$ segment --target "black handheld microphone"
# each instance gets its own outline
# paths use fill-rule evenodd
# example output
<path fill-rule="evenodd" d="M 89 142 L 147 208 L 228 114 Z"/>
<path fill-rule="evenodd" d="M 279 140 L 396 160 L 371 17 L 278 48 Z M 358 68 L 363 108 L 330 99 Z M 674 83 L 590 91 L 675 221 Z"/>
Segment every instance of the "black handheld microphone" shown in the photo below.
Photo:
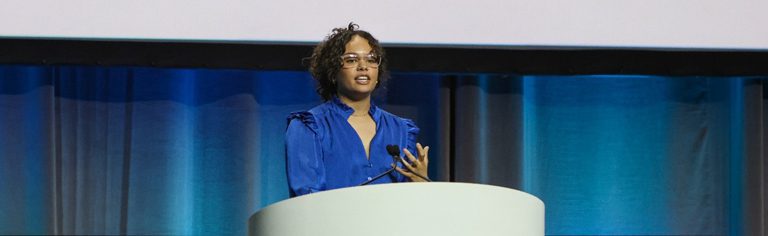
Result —
<path fill-rule="evenodd" d="M 387 145 L 386 148 L 388 153 L 392 156 L 393 160 L 393 163 L 392 168 L 374 177 L 367 181 L 360 184 L 359 186 L 363 186 L 368 184 L 394 171 L 395 171 L 396 164 L 399 158 L 400 153 L 399 151 L 399 147 L 396 145 Z"/>

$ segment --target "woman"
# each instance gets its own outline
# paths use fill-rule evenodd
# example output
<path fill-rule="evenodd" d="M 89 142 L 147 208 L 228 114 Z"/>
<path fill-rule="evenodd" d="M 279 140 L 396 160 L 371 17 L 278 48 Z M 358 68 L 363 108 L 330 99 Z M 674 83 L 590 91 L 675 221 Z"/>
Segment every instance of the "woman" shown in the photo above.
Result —
<path fill-rule="evenodd" d="M 428 154 L 429 147 L 423 147 L 415 141 L 419 130 L 411 120 L 400 118 L 379 108 L 372 102 L 371 97 L 375 89 L 381 86 L 387 78 L 385 53 L 377 40 L 369 33 L 358 29 L 356 24 L 350 23 L 347 28 L 336 28 L 326 39 L 316 46 L 310 59 L 310 72 L 318 83 L 318 92 L 325 102 L 307 111 L 292 113 L 288 118 L 289 124 L 286 133 L 286 161 L 291 197 L 321 191 L 359 185 L 388 170 L 392 165 L 392 159 L 386 149 L 386 145 L 398 145 L 409 161 L 404 168 L 399 163 L 395 171 L 373 182 L 380 183 L 403 182 L 407 181 L 418 182 L 427 181 L 419 176 L 427 176 Z M 415 150 L 418 158 L 413 155 Z"/>

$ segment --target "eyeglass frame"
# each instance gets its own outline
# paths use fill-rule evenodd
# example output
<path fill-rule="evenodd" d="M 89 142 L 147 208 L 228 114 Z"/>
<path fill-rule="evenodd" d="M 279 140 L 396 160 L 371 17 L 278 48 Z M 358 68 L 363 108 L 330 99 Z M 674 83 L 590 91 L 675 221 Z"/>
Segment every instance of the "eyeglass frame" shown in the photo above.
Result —
<path fill-rule="evenodd" d="M 341 61 L 341 67 L 344 69 L 357 68 L 361 66 L 360 59 L 362 58 L 364 59 L 374 57 L 378 60 L 374 63 L 368 62 L 366 59 L 366 65 L 370 68 L 377 68 L 381 65 L 383 58 L 378 55 L 374 53 L 370 53 L 362 56 L 360 54 L 352 53 L 347 53 L 341 56 L 340 55 Z M 345 66 L 346 64 L 345 60 L 346 61 L 350 57 L 354 57 L 357 61 L 351 66 Z"/>

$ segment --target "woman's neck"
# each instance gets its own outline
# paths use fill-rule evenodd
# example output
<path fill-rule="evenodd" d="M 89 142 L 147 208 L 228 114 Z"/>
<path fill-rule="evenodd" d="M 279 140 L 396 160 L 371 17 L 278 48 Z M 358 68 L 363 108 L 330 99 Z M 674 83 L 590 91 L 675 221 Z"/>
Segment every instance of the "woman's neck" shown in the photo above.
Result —
<path fill-rule="evenodd" d="M 351 115 L 354 116 L 361 116 L 368 115 L 368 113 L 370 109 L 370 96 L 366 96 L 366 97 L 359 100 L 354 100 L 344 96 L 338 96 L 341 102 L 352 108 L 355 112 Z"/>

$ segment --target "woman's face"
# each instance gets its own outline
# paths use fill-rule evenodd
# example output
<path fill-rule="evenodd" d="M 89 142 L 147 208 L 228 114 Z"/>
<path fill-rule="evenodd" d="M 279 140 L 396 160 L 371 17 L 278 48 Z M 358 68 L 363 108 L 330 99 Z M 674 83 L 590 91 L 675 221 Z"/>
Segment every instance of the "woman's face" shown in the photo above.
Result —
<path fill-rule="evenodd" d="M 365 38 L 355 35 L 345 46 L 345 51 L 342 57 L 342 67 L 336 79 L 337 81 L 338 95 L 354 100 L 360 100 L 370 96 L 374 90 L 378 81 L 378 57 L 375 55 L 371 55 L 373 51 L 369 43 Z"/>

